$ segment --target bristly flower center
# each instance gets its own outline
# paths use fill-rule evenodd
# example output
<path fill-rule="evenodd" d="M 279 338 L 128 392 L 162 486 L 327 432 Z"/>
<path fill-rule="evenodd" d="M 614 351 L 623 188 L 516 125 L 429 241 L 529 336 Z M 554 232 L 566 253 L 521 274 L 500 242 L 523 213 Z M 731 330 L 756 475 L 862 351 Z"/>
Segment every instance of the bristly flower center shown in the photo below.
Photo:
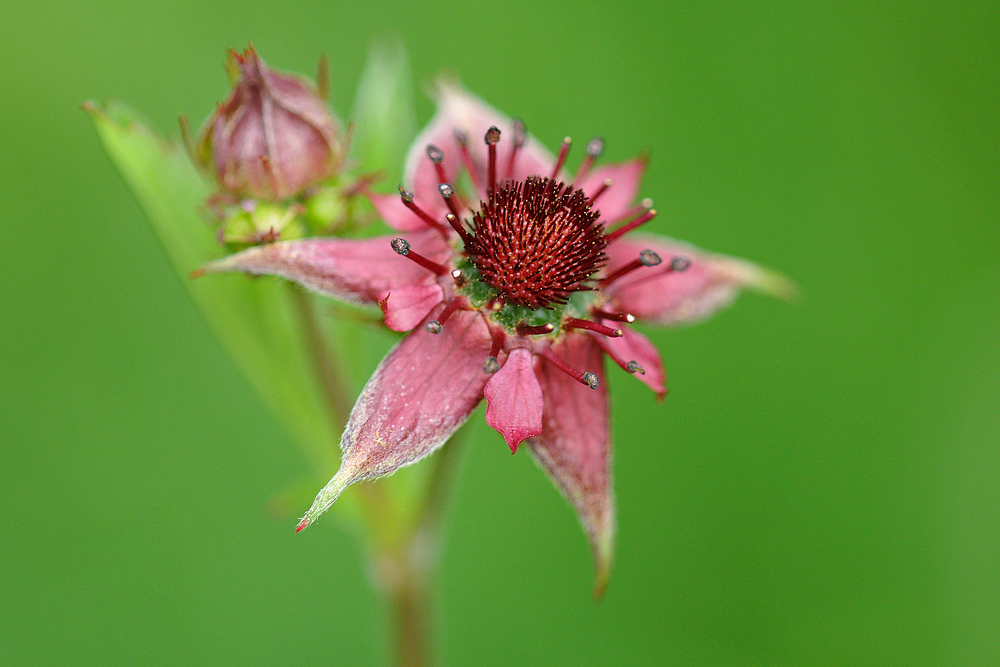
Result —
<path fill-rule="evenodd" d="M 581 191 L 549 178 L 531 177 L 523 182 L 509 181 L 489 190 L 488 199 L 473 217 L 473 238 L 466 245 L 466 252 L 486 283 L 493 287 L 506 302 L 533 308 L 548 308 L 555 304 L 565 304 L 572 292 L 593 289 L 583 283 L 606 262 L 605 249 L 608 243 L 597 211 L 592 210 L 588 197 Z"/>

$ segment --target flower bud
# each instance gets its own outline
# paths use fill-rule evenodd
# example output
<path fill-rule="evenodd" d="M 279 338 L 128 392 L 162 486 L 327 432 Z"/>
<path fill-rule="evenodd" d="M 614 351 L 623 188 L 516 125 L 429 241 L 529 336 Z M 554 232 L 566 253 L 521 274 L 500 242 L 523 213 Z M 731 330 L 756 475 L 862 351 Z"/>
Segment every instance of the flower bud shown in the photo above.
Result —
<path fill-rule="evenodd" d="M 206 122 L 201 131 L 195 151 L 196 158 L 202 166 L 213 171 L 223 191 L 238 196 L 278 201 L 298 195 L 307 187 L 334 174 L 341 161 L 343 150 L 337 125 L 322 98 L 310 83 L 299 77 L 274 71 L 261 60 L 251 45 L 242 55 L 230 50 L 230 67 L 237 75 L 232 94 Z"/>

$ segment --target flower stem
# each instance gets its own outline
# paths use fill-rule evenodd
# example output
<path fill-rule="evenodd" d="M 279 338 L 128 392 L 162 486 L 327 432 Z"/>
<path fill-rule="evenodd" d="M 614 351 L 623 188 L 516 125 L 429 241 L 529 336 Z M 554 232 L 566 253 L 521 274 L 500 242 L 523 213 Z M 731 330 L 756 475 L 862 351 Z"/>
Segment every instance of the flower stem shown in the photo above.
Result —
<path fill-rule="evenodd" d="M 344 382 L 338 365 L 329 351 L 310 295 L 297 285 L 289 285 L 288 289 L 299 315 L 307 348 L 314 363 L 318 380 L 327 400 L 334 423 L 345 424 L 353 406 L 344 388 Z"/>
<path fill-rule="evenodd" d="M 459 430 L 432 460 L 433 467 L 424 485 L 423 493 L 416 498 L 416 511 L 408 512 L 394 501 L 388 485 L 381 483 L 363 483 L 355 485 L 356 497 L 361 507 L 368 530 L 370 556 L 377 586 L 389 605 L 396 663 L 401 667 L 423 667 L 431 664 L 431 650 L 433 607 L 433 581 L 443 542 L 443 521 L 462 457 L 468 429 L 468 424 Z M 310 295 L 292 284 L 289 289 L 302 325 L 304 342 L 312 360 L 320 386 L 326 397 L 331 420 L 339 424 L 346 423 L 352 406 L 340 371 L 341 367 L 328 345 Z"/>
<path fill-rule="evenodd" d="M 450 501 L 467 437 L 468 426 L 463 426 L 433 458 L 434 467 L 426 483 L 423 497 L 419 500 L 420 508 L 404 538 L 397 548 L 382 554 L 385 560 L 379 560 L 377 571 L 391 606 L 393 629 L 396 640 L 396 664 L 402 667 L 414 667 L 432 664 L 429 641 L 432 636 L 433 601 L 434 581 L 443 545 L 443 518 Z"/>

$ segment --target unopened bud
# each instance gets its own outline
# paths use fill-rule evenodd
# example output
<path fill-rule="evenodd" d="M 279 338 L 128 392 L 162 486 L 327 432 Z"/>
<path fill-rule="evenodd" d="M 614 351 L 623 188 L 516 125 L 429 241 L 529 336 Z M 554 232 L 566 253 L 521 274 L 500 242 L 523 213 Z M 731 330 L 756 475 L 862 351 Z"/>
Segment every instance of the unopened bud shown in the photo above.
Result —
<path fill-rule="evenodd" d="M 322 98 L 311 84 L 299 77 L 274 71 L 265 64 L 251 45 L 242 55 L 230 51 L 230 67 L 237 75 L 232 92 L 229 97 L 206 122 L 201 131 L 195 153 L 202 166 L 213 171 L 223 191 L 239 196 L 278 201 L 298 195 L 307 187 L 334 174 L 341 162 L 343 152 L 338 127 Z"/>

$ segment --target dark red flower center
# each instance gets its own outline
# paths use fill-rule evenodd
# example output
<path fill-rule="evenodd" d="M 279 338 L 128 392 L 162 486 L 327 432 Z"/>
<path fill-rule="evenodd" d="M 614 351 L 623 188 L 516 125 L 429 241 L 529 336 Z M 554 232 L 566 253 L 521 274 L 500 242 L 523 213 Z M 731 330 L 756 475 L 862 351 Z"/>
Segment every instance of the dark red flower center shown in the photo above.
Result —
<path fill-rule="evenodd" d="M 605 264 L 607 240 L 598 213 L 591 208 L 590 199 L 581 191 L 549 178 L 531 177 L 524 181 L 509 181 L 489 190 L 488 199 L 473 217 L 473 237 L 466 245 L 466 252 L 484 280 L 498 292 L 498 296 L 511 303 L 537 308 L 566 303 L 572 292 L 591 289 L 583 283 Z"/>

